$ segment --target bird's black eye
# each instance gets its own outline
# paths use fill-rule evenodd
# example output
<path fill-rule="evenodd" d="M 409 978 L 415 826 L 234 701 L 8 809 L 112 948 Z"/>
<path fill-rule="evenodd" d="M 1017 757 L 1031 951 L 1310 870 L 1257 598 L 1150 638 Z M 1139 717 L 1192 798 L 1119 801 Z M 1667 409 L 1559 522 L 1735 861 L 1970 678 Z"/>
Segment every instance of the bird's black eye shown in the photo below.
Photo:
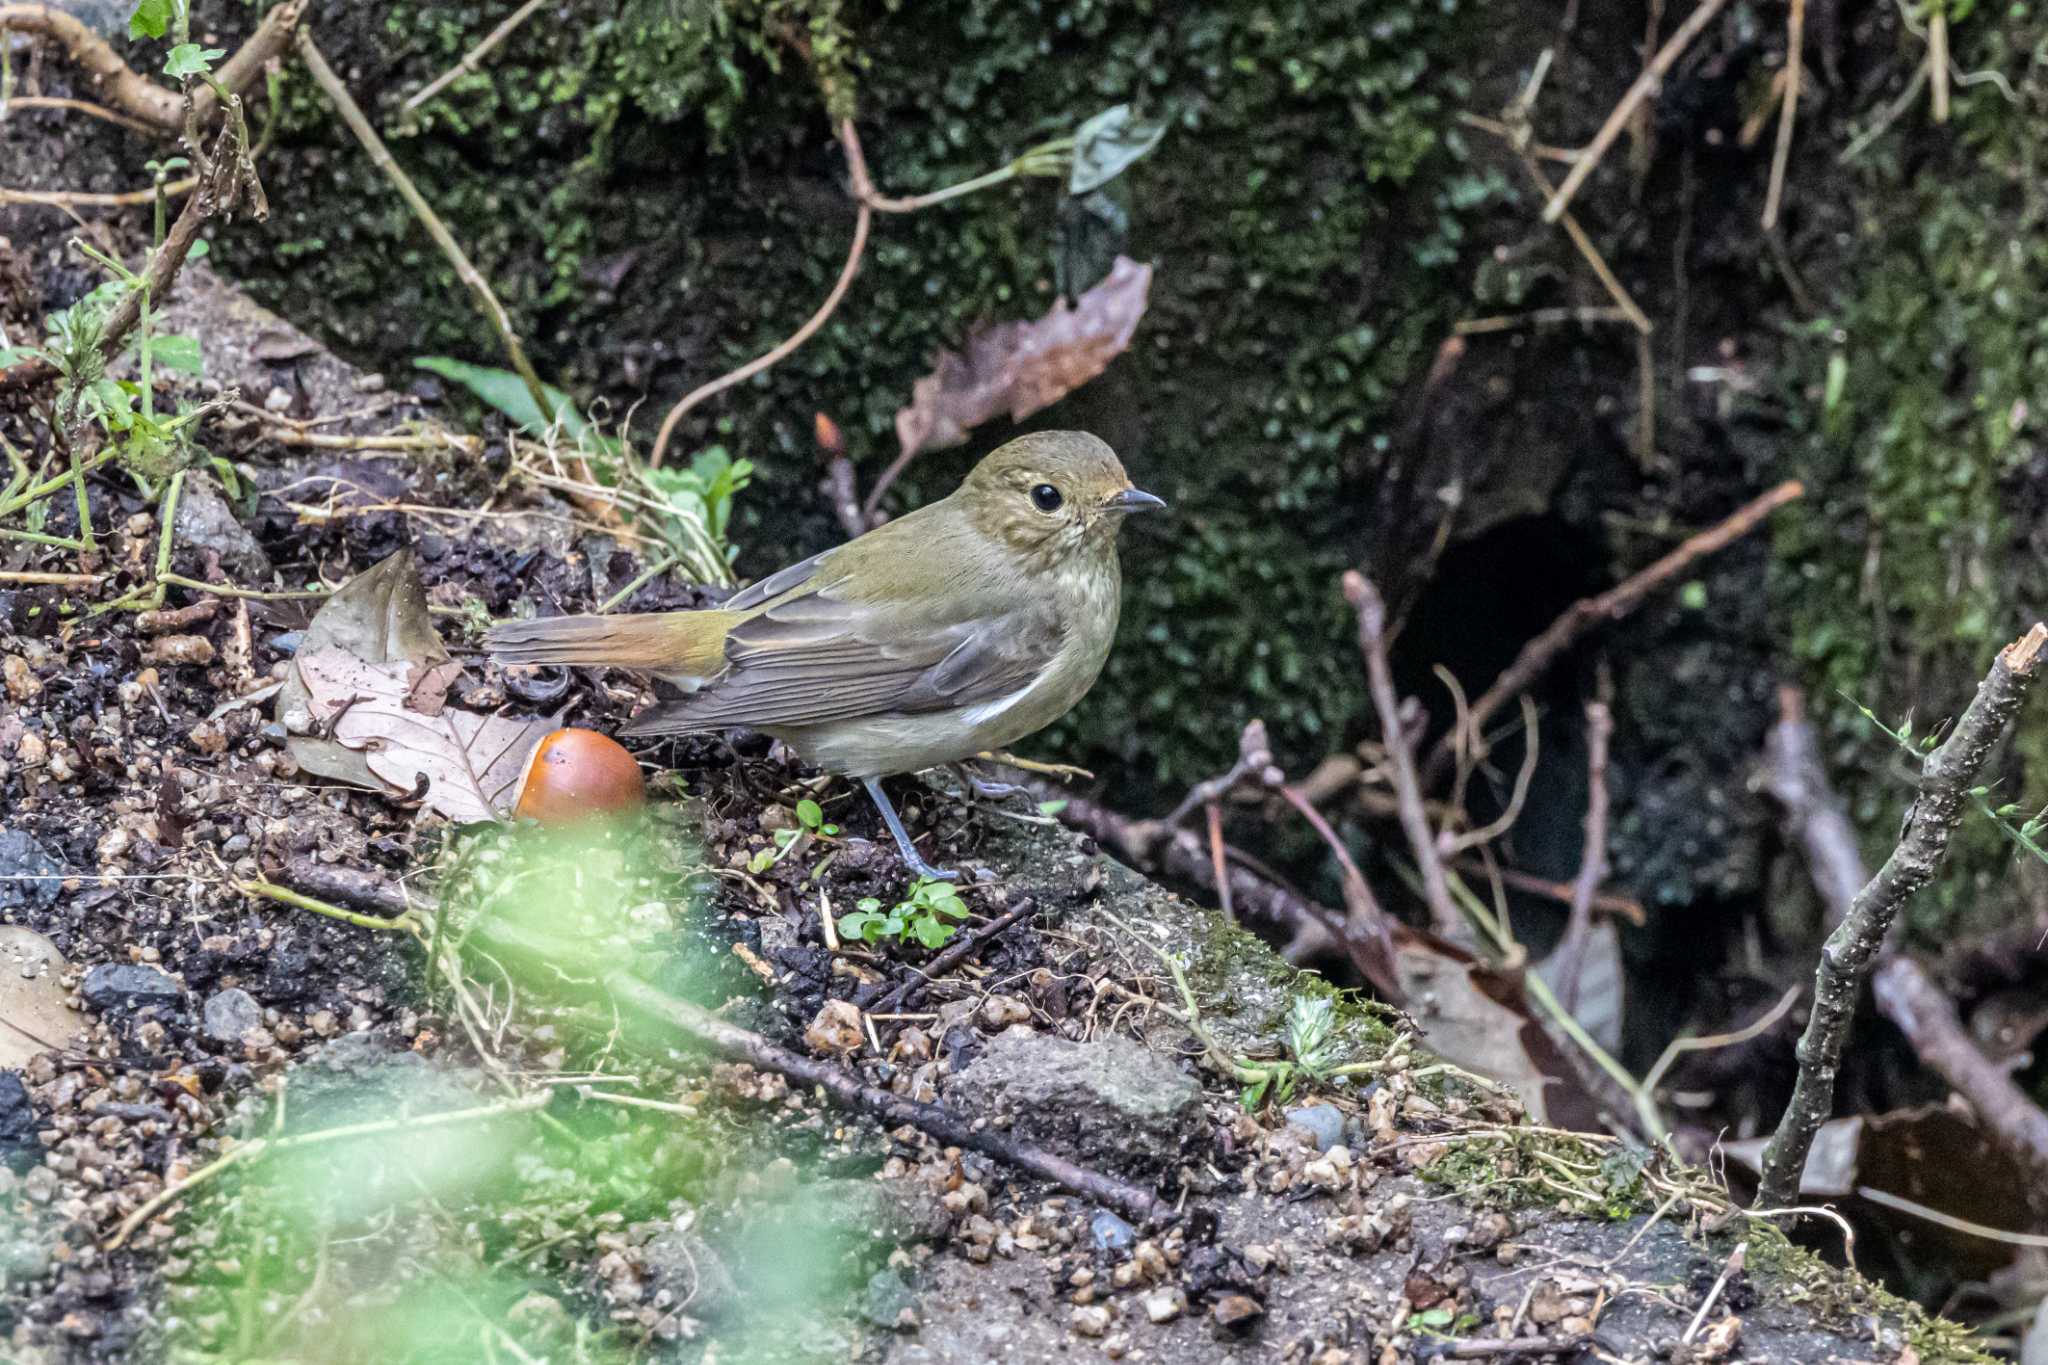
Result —
<path fill-rule="evenodd" d="M 1031 488 L 1030 495 L 1034 504 L 1040 511 L 1048 514 L 1057 511 L 1063 504 L 1063 495 L 1054 485 L 1042 483 Z"/>

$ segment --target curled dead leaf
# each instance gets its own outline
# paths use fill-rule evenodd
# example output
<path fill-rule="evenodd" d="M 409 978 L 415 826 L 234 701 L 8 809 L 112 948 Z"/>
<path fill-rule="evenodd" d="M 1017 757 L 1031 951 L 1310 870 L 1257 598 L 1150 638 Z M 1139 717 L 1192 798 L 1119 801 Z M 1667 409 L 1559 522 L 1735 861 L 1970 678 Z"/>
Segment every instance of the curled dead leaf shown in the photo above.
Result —
<path fill-rule="evenodd" d="M 1040 410 L 1101 374 L 1128 346 L 1147 307 L 1153 268 L 1119 256 L 1107 277 L 1080 296 L 1072 308 L 1063 298 L 1042 319 L 1001 323 L 971 335 L 964 353 L 942 352 L 932 374 L 917 381 L 910 405 L 897 411 L 896 424 L 902 460 L 923 449 L 950 446 L 964 441 L 968 430 L 1006 410 L 1014 422 Z"/>

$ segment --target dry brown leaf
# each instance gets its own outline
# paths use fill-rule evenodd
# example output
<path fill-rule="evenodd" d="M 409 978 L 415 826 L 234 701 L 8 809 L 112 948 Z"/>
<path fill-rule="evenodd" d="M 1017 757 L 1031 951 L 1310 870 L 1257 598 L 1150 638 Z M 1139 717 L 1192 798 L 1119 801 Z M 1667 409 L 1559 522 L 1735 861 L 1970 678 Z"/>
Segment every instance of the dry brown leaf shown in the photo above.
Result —
<path fill-rule="evenodd" d="M 964 353 L 942 352 L 933 373 L 915 382 L 911 404 L 897 411 L 896 424 L 903 459 L 925 448 L 940 448 L 964 442 L 968 430 L 1006 410 L 1013 421 L 1024 419 L 1098 376 L 1128 346 L 1147 305 L 1153 267 L 1118 256 L 1108 276 L 1080 296 L 1074 308 L 1063 298 L 1040 320 L 1001 323 L 971 335 Z"/>
<path fill-rule="evenodd" d="M 1599 1132 L 1598 1110 L 1530 1008 L 1518 974 L 1493 969 L 1462 950 L 1419 931 L 1398 925 L 1393 935 L 1395 969 L 1408 1013 L 1421 1027 L 1425 1046 L 1444 1059 L 1505 1085 L 1517 1093 L 1532 1119 L 1557 1126 Z"/>
<path fill-rule="evenodd" d="M 332 740 L 361 755 L 369 772 L 395 796 L 415 793 L 424 777 L 423 805 L 461 823 L 502 819 L 517 799 L 519 782 L 534 744 L 557 726 L 560 717 L 512 717 L 441 708 L 429 715 L 416 707 L 416 695 L 438 667 L 403 661 L 375 664 L 357 658 L 340 648 L 301 653 L 296 670 L 311 699 L 315 721 L 333 723 Z"/>
<path fill-rule="evenodd" d="M 39 1052 L 68 1046 L 72 1034 L 84 1026 L 86 1020 L 69 1005 L 71 993 L 62 980 L 68 965 L 49 939 L 23 926 L 0 926 L 0 1067 L 19 1068 Z"/>

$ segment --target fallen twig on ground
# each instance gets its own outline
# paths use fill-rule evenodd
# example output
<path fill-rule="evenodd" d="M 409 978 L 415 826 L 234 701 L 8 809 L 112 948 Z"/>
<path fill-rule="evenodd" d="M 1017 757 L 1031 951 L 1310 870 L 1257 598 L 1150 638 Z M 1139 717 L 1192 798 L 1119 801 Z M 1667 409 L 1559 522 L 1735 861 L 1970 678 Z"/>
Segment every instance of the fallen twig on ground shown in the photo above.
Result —
<path fill-rule="evenodd" d="M 1697 560 L 1722 549 L 1755 529 L 1771 512 L 1803 495 L 1804 487 L 1798 480 L 1784 482 L 1748 503 L 1716 525 L 1691 536 L 1673 550 L 1604 593 L 1577 601 L 1523 647 L 1515 659 L 1472 705 L 1468 722 L 1475 749 L 1487 723 L 1504 704 L 1523 693 L 1578 639 L 1597 624 L 1618 620 L 1632 613 L 1650 593 L 1665 585 Z M 1457 736 L 1447 733 L 1438 740 L 1423 774 L 1426 785 L 1439 781 L 1452 759 Z"/>
<path fill-rule="evenodd" d="M 863 1006 L 864 1011 L 873 1014 L 887 1014 L 902 1010 L 929 986 L 961 963 L 973 957 L 981 948 L 1012 927 L 1036 913 L 1039 907 L 1034 899 L 1027 896 L 1000 916 L 970 933 L 962 935 L 921 969 L 913 969 L 910 977 L 869 1006 Z"/>
<path fill-rule="evenodd" d="M 835 1064 L 801 1056 L 620 970 L 606 973 L 597 984 L 619 1006 L 676 1031 L 692 1043 L 730 1061 L 743 1062 L 808 1087 L 819 1088 L 842 1108 L 869 1115 L 889 1127 L 909 1125 L 943 1143 L 981 1152 L 1145 1223 L 1168 1219 L 1172 1210 L 1151 1192 L 1006 1135 L 935 1104 L 912 1101 L 868 1085 Z M 470 938 L 497 953 L 542 965 L 565 957 L 552 941 L 496 919 L 476 926 Z"/>
<path fill-rule="evenodd" d="M 1765 1207 L 1795 1203 L 1812 1139 L 1832 1112 L 1835 1080 L 1860 989 L 1900 907 L 1934 875 L 1969 804 L 1970 792 L 1984 763 L 2024 701 L 2048 644 L 2048 625 L 2036 624 L 2025 636 L 2003 649 L 1947 740 L 1925 758 L 1919 785 L 1898 843 L 1882 868 L 1859 892 L 1824 947 L 1816 973 L 1813 1009 L 1798 1048 L 1799 1068 L 1792 1097 L 1763 1156 L 1758 1205 Z"/>
<path fill-rule="evenodd" d="M 1983 1053 L 1962 1021 L 1950 995 L 1918 960 L 1887 944 L 1871 981 L 1876 1008 L 1902 1031 L 1918 1057 L 1970 1104 L 1984 1132 L 2048 1183 L 2048 1115 L 2014 1081 L 2010 1072 Z M 1832 932 L 1845 921 L 1860 889 L 1869 881 L 1853 829 L 1828 786 L 1816 739 L 1797 688 L 1781 689 L 1781 717 L 1767 738 L 1760 780 L 1763 787 L 1785 810 L 1825 909 L 1825 921 Z"/>

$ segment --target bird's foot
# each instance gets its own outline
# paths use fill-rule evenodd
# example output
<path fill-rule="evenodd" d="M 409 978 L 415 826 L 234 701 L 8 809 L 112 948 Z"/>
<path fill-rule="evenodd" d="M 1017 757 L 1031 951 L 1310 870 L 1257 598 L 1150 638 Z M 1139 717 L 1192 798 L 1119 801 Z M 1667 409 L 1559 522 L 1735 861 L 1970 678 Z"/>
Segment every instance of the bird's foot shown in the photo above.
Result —
<path fill-rule="evenodd" d="M 1024 785 L 981 778 L 977 776 L 963 764 L 955 764 L 953 768 L 962 785 L 970 794 L 983 800 L 999 802 L 1012 797 L 1033 795 L 1031 790 Z"/>
<path fill-rule="evenodd" d="M 956 871 L 939 869 L 926 862 L 916 849 L 892 804 L 876 778 L 864 778 L 863 784 L 881 815 L 907 867 L 916 877 L 948 882 L 958 880 L 961 875 Z"/>

